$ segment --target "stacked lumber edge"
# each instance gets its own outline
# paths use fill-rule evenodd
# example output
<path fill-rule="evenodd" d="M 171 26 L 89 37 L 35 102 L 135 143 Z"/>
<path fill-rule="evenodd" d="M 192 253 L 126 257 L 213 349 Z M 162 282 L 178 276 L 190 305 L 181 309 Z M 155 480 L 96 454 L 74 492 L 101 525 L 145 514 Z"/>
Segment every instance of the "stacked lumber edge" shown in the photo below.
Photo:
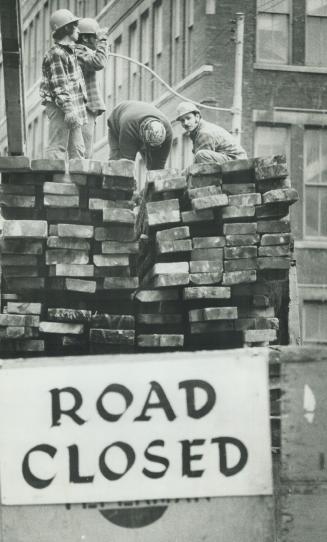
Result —
<path fill-rule="evenodd" d="M 229 348 L 284 343 L 282 321 L 288 306 L 288 271 L 293 262 L 289 207 L 298 200 L 298 194 L 290 185 L 285 157 L 275 156 L 215 164 L 195 164 L 184 174 L 175 169 L 148 172 L 145 186 L 140 194 L 136 191 L 133 162 L 126 160 L 103 163 L 91 160 L 70 160 L 69 166 L 60 160 L 30 160 L 26 157 L 0 157 L 0 204 L 4 221 L 1 242 L 1 273 L 0 351 L 1 357 L 125 352 L 212 348 Z"/>

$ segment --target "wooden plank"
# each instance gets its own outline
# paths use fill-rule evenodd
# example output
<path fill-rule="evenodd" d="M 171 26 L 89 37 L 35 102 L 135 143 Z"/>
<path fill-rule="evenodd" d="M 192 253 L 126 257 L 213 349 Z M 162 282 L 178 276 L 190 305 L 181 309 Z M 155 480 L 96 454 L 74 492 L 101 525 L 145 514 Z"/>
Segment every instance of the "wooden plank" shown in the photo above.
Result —
<path fill-rule="evenodd" d="M 1 0 L 0 7 L 0 25 L 2 41 L 3 70 L 4 74 L 5 100 L 7 124 L 8 152 L 11 155 L 24 155 L 26 150 L 25 102 L 24 97 L 23 74 L 22 47 L 21 40 L 22 32 L 21 25 L 20 4 L 19 0 Z"/>

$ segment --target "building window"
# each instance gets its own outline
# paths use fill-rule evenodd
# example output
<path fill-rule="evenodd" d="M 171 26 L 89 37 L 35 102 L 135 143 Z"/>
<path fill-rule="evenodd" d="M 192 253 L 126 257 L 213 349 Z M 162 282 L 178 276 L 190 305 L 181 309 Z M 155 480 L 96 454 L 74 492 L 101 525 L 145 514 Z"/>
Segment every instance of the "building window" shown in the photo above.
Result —
<path fill-rule="evenodd" d="M 139 91 L 138 84 L 139 84 L 138 71 L 139 69 L 137 63 L 129 62 L 129 98 L 134 99 L 138 99 L 139 95 Z M 139 55 L 138 51 L 137 30 L 137 24 L 135 21 L 129 28 L 129 57 L 133 58 L 138 59 Z"/>
<path fill-rule="evenodd" d="M 306 64 L 318 66 L 327 66 L 327 0 L 306 0 Z"/>
<path fill-rule="evenodd" d="M 49 5 L 47 1 L 44 6 L 43 13 L 43 54 L 49 50 L 50 46 L 50 20 Z"/>
<path fill-rule="evenodd" d="M 183 134 L 182 139 L 182 168 L 183 168 L 190 166 L 193 162 L 194 158 L 193 151 L 192 153 L 193 146 L 192 142 L 190 138 L 187 134 Z"/>
<path fill-rule="evenodd" d="M 193 66 L 193 38 L 194 16 L 194 0 L 186 0 L 185 9 L 185 48 L 184 52 L 185 56 L 184 67 L 184 75 L 187 75 Z"/>
<path fill-rule="evenodd" d="M 288 162 L 290 161 L 290 132 L 288 127 L 274 126 L 257 126 L 255 130 L 254 153 L 256 157 L 274 155 L 285 154 Z"/>
<path fill-rule="evenodd" d="M 147 66 L 150 66 L 150 53 L 151 49 L 150 30 L 150 25 L 149 12 L 148 10 L 142 14 L 141 19 L 141 62 Z M 152 77 L 150 73 L 143 68 L 140 73 L 141 73 L 141 98 L 146 101 L 151 101 L 151 81 Z"/>
<path fill-rule="evenodd" d="M 41 21 L 40 13 L 37 13 L 35 20 L 35 56 L 36 56 L 34 68 L 34 82 L 38 80 L 41 74 L 42 55 L 43 51 L 42 49 L 43 43 L 43 32 Z"/>
<path fill-rule="evenodd" d="M 154 3 L 153 18 L 154 27 L 153 36 L 154 64 L 153 68 L 156 73 L 160 74 L 161 70 L 161 57 L 163 46 L 163 24 L 162 9 L 163 9 L 161 1 Z M 153 88 L 154 86 L 154 93 L 153 97 L 158 97 L 159 93 L 160 95 L 161 83 L 155 78 Z"/>
<path fill-rule="evenodd" d="M 327 303 L 316 301 L 304 301 L 303 305 L 302 320 L 302 328 L 303 338 L 304 342 L 317 343 L 327 343 Z"/>
<path fill-rule="evenodd" d="M 32 20 L 28 28 L 28 49 L 27 60 L 28 58 L 27 67 L 27 88 L 31 87 L 34 81 L 33 80 L 35 61 L 36 63 L 35 54 L 35 43 L 34 28 L 34 24 Z"/>
<path fill-rule="evenodd" d="M 114 69 L 115 63 L 115 59 L 114 56 L 111 60 L 110 58 L 109 61 L 107 65 L 104 70 L 106 75 L 106 82 L 105 86 L 107 93 L 107 110 L 110 111 L 113 109 L 114 105 L 114 81 L 115 73 Z M 114 45 L 110 42 L 109 46 L 112 51 Z"/>
<path fill-rule="evenodd" d="M 261 0 L 257 0 L 257 37 L 256 58 L 258 62 L 264 62 L 276 64 L 288 64 L 290 60 L 290 12 L 291 4 L 290 0 L 280 0 L 273 1 Z"/>
<path fill-rule="evenodd" d="M 114 57 L 114 72 L 115 90 L 115 94 L 114 99 L 116 104 L 121 98 L 123 83 L 123 60 L 118 57 Z M 122 55 L 122 39 L 120 35 L 114 42 L 114 53 L 118 55 Z"/>
<path fill-rule="evenodd" d="M 304 221 L 305 237 L 323 238 L 327 238 L 327 141 L 327 129 L 315 129 L 311 128 L 305 130 L 304 141 L 304 186 L 305 190 L 304 199 L 305 210 L 304 217 Z"/>
<path fill-rule="evenodd" d="M 182 160 L 181 143 L 177 137 L 176 136 L 173 140 L 172 145 L 170 156 L 170 162 L 169 167 L 180 169 L 182 169 Z"/>
<path fill-rule="evenodd" d="M 172 61 L 171 70 L 171 80 L 172 84 L 177 83 L 182 76 L 181 34 L 181 0 L 172 0 L 171 9 L 172 18 L 171 21 L 171 63 Z"/>

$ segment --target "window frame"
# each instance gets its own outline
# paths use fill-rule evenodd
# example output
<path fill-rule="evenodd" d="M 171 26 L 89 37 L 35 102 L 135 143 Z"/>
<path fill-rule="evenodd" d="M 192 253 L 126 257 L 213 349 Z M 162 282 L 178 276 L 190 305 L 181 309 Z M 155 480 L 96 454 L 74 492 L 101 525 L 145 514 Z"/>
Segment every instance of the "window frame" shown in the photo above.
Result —
<path fill-rule="evenodd" d="M 301 330 L 304 344 L 327 344 L 327 332 L 326 334 L 326 338 L 320 339 L 315 339 L 306 337 L 306 314 L 305 305 L 308 304 L 324 305 L 327 311 L 327 302 L 323 301 L 319 301 L 314 299 L 304 299 L 302 303 L 302 326 Z M 319 322 L 319 331 L 321 327 L 320 323 Z"/>
<path fill-rule="evenodd" d="M 259 6 L 260 0 L 256 0 L 256 16 L 255 57 L 255 62 L 260 64 L 265 64 L 278 65 L 283 66 L 291 64 L 293 56 L 292 43 L 292 35 L 293 5 L 293 0 L 288 0 L 288 11 L 275 11 L 269 10 L 270 3 L 266 0 L 266 10 L 260 8 Z M 275 62 L 265 59 L 259 58 L 259 39 L 258 18 L 260 14 L 282 15 L 286 15 L 288 19 L 288 24 L 287 26 L 288 30 L 287 57 L 286 62 Z M 276 8 L 279 6 L 276 4 Z"/>
<path fill-rule="evenodd" d="M 256 151 L 257 145 L 257 132 L 259 128 L 282 129 L 286 130 L 286 136 L 287 152 L 283 152 L 286 156 L 287 162 L 289 165 L 289 172 L 291 168 L 291 124 L 269 123 L 255 123 L 254 131 L 253 135 L 254 139 L 253 143 L 254 153 L 255 158 L 261 155 Z"/>
<path fill-rule="evenodd" d="M 327 238 L 327 235 L 311 235 L 307 234 L 306 230 L 307 226 L 306 215 L 306 190 L 308 186 L 311 187 L 323 188 L 327 191 L 327 182 L 306 182 L 305 176 L 306 168 L 307 149 L 306 142 L 306 136 L 307 130 L 316 130 L 320 136 L 324 130 L 327 138 L 327 128 L 319 126 L 308 125 L 304 127 L 303 144 L 303 205 L 303 239 L 310 241 L 319 241 L 326 242 Z M 319 145 L 319 149 L 321 150 L 321 136 L 320 138 Z M 320 219 L 318 225 L 319 230 L 320 232 Z M 319 157 L 321 163 L 321 151 Z M 326 156 L 327 159 L 327 153 Z"/>
<path fill-rule="evenodd" d="M 326 58 L 326 63 L 324 64 L 319 63 L 319 64 L 314 63 L 308 61 L 308 53 L 307 44 L 309 43 L 308 34 L 308 20 L 311 19 L 326 19 L 326 23 L 327 21 L 327 7 L 326 10 L 326 15 L 321 15 L 310 13 L 308 11 L 308 4 L 309 0 L 305 0 L 305 42 L 304 61 L 304 65 L 306 66 L 327 67 L 327 55 Z"/>

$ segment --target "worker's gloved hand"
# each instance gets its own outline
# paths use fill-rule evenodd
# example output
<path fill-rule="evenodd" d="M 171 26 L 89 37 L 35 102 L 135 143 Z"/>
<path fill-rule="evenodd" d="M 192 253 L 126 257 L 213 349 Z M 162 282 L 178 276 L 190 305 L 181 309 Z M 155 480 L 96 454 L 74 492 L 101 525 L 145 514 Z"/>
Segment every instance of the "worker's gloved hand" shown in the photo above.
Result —
<path fill-rule="evenodd" d="M 109 28 L 107 27 L 103 27 L 105 28 L 100 28 L 98 32 L 97 33 L 97 38 L 98 40 L 107 39 L 109 35 Z"/>
<path fill-rule="evenodd" d="M 79 119 L 77 115 L 73 112 L 66 112 L 64 119 L 66 125 L 70 128 L 74 128 L 80 125 Z"/>

